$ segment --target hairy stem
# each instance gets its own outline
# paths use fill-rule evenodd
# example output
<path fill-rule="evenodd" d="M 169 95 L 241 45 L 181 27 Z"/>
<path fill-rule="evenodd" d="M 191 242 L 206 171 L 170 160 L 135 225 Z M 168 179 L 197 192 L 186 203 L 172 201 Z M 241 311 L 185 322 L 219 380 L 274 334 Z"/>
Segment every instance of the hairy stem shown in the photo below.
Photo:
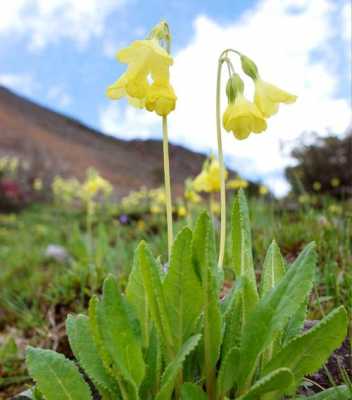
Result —
<path fill-rule="evenodd" d="M 162 120 L 163 136 L 163 149 L 164 171 L 164 181 L 166 201 L 167 228 L 168 242 L 168 251 L 169 259 L 170 261 L 172 242 L 173 244 L 173 233 L 172 210 L 171 189 L 170 174 L 169 155 L 168 140 L 168 136 L 167 117 L 163 116 Z"/>

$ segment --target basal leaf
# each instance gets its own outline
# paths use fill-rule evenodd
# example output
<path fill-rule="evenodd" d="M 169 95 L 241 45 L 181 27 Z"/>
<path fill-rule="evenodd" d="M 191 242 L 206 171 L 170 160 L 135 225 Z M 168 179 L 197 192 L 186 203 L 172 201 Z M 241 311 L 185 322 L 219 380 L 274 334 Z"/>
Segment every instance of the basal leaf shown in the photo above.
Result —
<path fill-rule="evenodd" d="M 240 361 L 241 365 L 238 383 L 241 388 L 248 386 L 256 366 L 258 358 L 265 349 L 275 337 L 284 327 L 290 317 L 296 313 L 298 309 L 305 300 L 312 287 L 316 259 L 314 247 L 314 244 L 309 244 L 302 252 L 294 263 L 288 270 L 285 275 L 274 289 L 266 294 L 260 301 L 249 317 L 244 327 L 240 350 Z"/>
<path fill-rule="evenodd" d="M 155 325 L 159 335 L 163 342 L 166 349 L 167 355 L 170 360 L 172 359 L 175 353 L 175 348 L 174 337 L 171 328 L 168 308 L 167 307 L 161 281 L 159 268 L 157 262 L 144 242 L 143 242 L 138 246 L 137 253 L 139 264 L 142 272 L 144 288 L 147 296 L 148 306 L 150 310 L 152 319 Z"/>
<path fill-rule="evenodd" d="M 182 385 L 181 392 L 181 400 L 208 400 L 207 396 L 201 388 L 195 384 L 191 383 L 185 383 Z"/>
<path fill-rule="evenodd" d="M 285 263 L 277 244 L 274 240 L 270 245 L 264 261 L 261 284 L 261 296 L 265 295 L 268 292 L 277 285 L 285 273 Z"/>
<path fill-rule="evenodd" d="M 295 386 L 298 386 L 301 380 L 304 376 L 312 373 L 319 369 L 333 351 L 339 346 L 346 336 L 347 330 L 347 315 L 343 305 L 333 311 L 311 329 L 300 336 L 295 338 L 284 347 L 272 360 L 264 369 L 264 373 L 268 373 L 278 368 L 284 367 L 290 369 L 294 375 L 295 379 Z"/>
<path fill-rule="evenodd" d="M 225 357 L 222 358 L 218 376 L 217 383 L 217 389 L 219 397 L 221 398 L 234 386 L 237 374 L 236 370 L 239 366 L 239 356 L 240 356 L 238 348 L 234 347 L 227 352 Z"/>
<path fill-rule="evenodd" d="M 312 400 L 351 400 L 352 396 L 352 390 L 345 385 L 341 385 L 325 390 L 324 391 L 311 396 L 305 397 L 303 396 L 296 399 L 298 400 L 307 400 L 305 399 Z"/>
<path fill-rule="evenodd" d="M 232 209 L 231 223 L 232 231 L 232 265 L 237 278 L 243 276 L 247 277 L 252 285 L 255 292 L 257 293 L 257 289 L 252 252 L 251 230 L 248 207 L 244 191 L 240 189 L 237 196 L 235 197 Z"/>
<path fill-rule="evenodd" d="M 278 395 L 274 398 L 277 399 L 281 398 L 280 393 L 284 392 L 293 382 L 294 378 L 290 370 L 286 368 L 281 368 L 276 370 L 265 376 L 259 380 L 244 394 L 237 399 L 240 400 L 258 400 L 262 396 L 271 392 L 274 392 Z"/>
<path fill-rule="evenodd" d="M 103 297 L 97 308 L 97 319 L 104 344 L 115 366 L 122 374 L 125 380 L 133 382 L 138 387 L 142 381 L 145 373 L 145 366 L 141 346 L 141 340 L 137 336 L 131 321 L 128 308 L 124 300 L 121 295 L 114 278 L 110 276 L 105 279 L 103 290 Z"/>
<path fill-rule="evenodd" d="M 47 400 L 92 400 L 90 389 L 88 385 L 83 379 L 74 363 L 63 356 L 63 355 L 50 350 L 36 349 L 32 347 L 28 347 L 26 353 L 26 361 L 29 372 L 31 376 L 36 382 L 40 392 L 44 395 Z"/>
<path fill-rule="evenodd" d="M 66 328 L 71 348 L 80 365 L 85 371 L 89 377 L 99 390 L 101 393 L 108 391 L 113 394 L 117 395 L 118 391 L 117 383 L 106 370 L 100 357 L 99 356 L 98 350 L 92 336 L 89 324 L 89 320 L 86 316 L 82 315 L 75 316 L 69 315 L 66 321 Z"/>
<path fill-rule="evenodd" d="M 170 318 L 171 327 L 180 348 L 182 344 L 194 331 L 195 325 L 202 310 L 202 289 L 200 281 L 195 271 L 192 261 L 192 231 L 188 228 L 184 228 L 177 236 L 172 248 L 171 259 L 168 271 L 165 279 L 163 283 L 163 288 Z"/>
<path fill-rule="evenodd" d="M 197 346 L 202 336 L 198 334 L 191 337 L 185 342 L 181 348 L 172 362 L 168 364 L 163 374 L 161 382 L 161 388 L 160 392 L 156 396 L 155 400 L 170 400 L 174 389 L 175 383 L 177 376 L 181 370 L 183 363 L 186 358 Z"/>
<path fill-rule="evenodd" d="M 148 346 L 150 330 L 149 323 L 149 316 L 148 305 L 146 297 L 146 294 L 143 283 L 143 278 L 138 256 L 136 250 L 134 257 L 132 270 L 129 276 L 128 284 L 126 290 L 126 297 L 129 303 L 134 307 L 140 323 L 142 338 L 143 347 L 147 348 Z"/>

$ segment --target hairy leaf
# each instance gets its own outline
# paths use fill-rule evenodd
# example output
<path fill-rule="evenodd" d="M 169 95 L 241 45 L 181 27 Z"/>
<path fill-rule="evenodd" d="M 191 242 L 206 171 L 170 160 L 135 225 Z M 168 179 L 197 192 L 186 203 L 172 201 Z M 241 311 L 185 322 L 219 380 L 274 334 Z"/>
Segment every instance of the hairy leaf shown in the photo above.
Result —
<path fill-rule="evenodd" d="M 118 388 L 116 382 L 106 370 L 100 357 L 95 343 L 93 339 L 89 325 L 89 321 L 87 317 L 83 315 L 73 316 L 74 315 L 69 315 L 66 321 L 66 328 L 71 348 L 80 365 L 85 371 L 89 377 L 99 390 L 102 393 L 108 391 L 113 394 L 118 394 Z"/>
<path fill-rule="evenodd" d="M 83 379 L 74 363 L 63 356 L 63 355 L 50 350 L 36 349 L 32 347 L 28 347 L 26 353 L 26 362 L 30 374 L 36 382 L 40 392 L 44 395 L 47 400 L 92 400 L 90 389 L 88 385 Z"/>
<path fill-rule="evenodd" d="M 222 358 L 221 365 L 219 371 L 217 382 L 217 388 L 220 399 L 226 393 L 234 386 L 236 377 L 237 375 L 236 370 L 239 366 L 239 349 L 235 347 L 226 353 L 226 356 Z"/>
<path fill-rule="evenodd" d="M 266 294 L 257 305 L 255 309 L 251 314 L 244 328 L 243 333 L 240 350 L 240 361 L 241 365 L 238 383 L 241 388 L 249 383 L 255 368 L 259 356 L 276 336 L 276 334 L 282 330 L 290 317 L 295 314 L 306 298 L 311 289 L 314 275 L 314 269 L 316 260 L 314 244 L 309 244 L 301 253 L 297 259 L 274 289 Z"/>
<path fill-rule="evenodd" d="M 165 279 L 163 283 L 163 288 L 165 295 L 165 300 L 167 304 L 170 317 L 171 327 L 180 348 L 182 344 L 194 331 L 195 326 L 202 310 L 202 289 L 200 281 L 195 271 L 192 261 L 192 231 L 188 228 L 184 228 L 177 236 L 172 248 L 171 259 L 168 271 Z"/>
<path fill-rule="evenodd" d="M 197 346 L 202 336 L 198 334 L 191 337 L 187 340 L 181 348 L 172 362 L 168 364 L 163 374 L 161 382 L 161 388 L 160 392 L 156 396 L 155 400 L 170 400 L 174 389 L 175 383 L 177 376 L 181 370 L 183 363 L 186 358 Z"/>
<path fill-rule="evenodd" d="M 145 366 L 142 353 L 140 339 L 137 335 L 132 324 L 127 305 L 121 295 L 114 278 L 110 276 L 105 279 L 104 285 L 102 301 L 98 303 L 97 312 L 97 318 L 104 344 L 116 368 L 122 373 L 125 380 L 133 382 L 138 387 L 142 381 L 145 373 Z"/>
<path fill-rule="evenodd" d="M 155 325 L 159 335 L 163 342 L 168 354 L 168 358 L 172 358 L 175 350 L 174 337 L 172 333 L 170 322 L 168 309 L 167 308 L 159 270 L 158 264 L 151 252 L 143 241 L 138 247 L 137 252 L 139 263 L 142 272 L 143 282 L 152 319 Z"/>
<path fill-rule="evenodd" d="M 191 383 L 186 383 L 182 385 L 181 392 L 181 400 L 208 400 L 207 396 L 201 388 L 195 384 Z"/>
<path fill-rule="evenodd" d="M 264 373 L 268 373 L 280 367 L 284 367 L 289 368 L 293 372 L 295 379 L 295 385 L 297 386 L 302 378 L 306 375 L 310 374 L 318 370 L 327 359 L 333 350 L 338 347 L 346 336 L 347 326 L 347 315 L 343 305 L 333 311 L 311 329 L 300 336 L 295 338 L 284 347 L 272 360 L 264 369 Z"/>
<path fill-rule="evenodd" d="M 268 292 L 277 285 L 285 273 L 285 263 L 277 244 L 274 240 L 270 245 L 264 261 L 261 285 L 261 296 L 265 295 Z"/>
<path fill-rule="evenodd" d="M 238 398 L 238 400 L 256 400 L 260 398 L 264 395 L 271 392 L 275 392 L 277 395 L 276 399 L 280 398 L 280 393 L 283 393 L 292 383 L 294 379 L 292 372 L 286 368 L 281 368 L 276 370 L 265 376 L 252 385 L 248 392 Z"/>
<path fill-rule="evenodd" d="M 323 391 L 314 395 L 307 397 L 302 396 L 302 397 L 297 398 L 297 400 L 307 400 L 305 399 L 312 400 L 351 400 L 352 396 L 352 389 L 348 388 L 346 385 L 341 385 Z"/>

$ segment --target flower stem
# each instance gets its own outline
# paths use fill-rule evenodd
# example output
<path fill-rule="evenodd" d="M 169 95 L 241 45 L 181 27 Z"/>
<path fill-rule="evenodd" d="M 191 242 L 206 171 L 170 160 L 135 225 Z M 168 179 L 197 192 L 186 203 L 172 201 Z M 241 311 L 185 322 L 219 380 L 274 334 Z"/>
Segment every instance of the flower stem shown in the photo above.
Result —
<path fill-rule="evenodd" d="M 225 177 L 225 170 L 223 152 L 222 146 L 221 127 L 221 118 L 220 114 L 221 110 L 220 98 L 221 78 L 221 70 L 223 61 L 220 57 L 218 64 L 217 76 L 216 99 L 216 122 L 217 134 L 218 154 L 218 158 L 220 166 L 220 196 L 221 210 L 220 233 L 219 256 L 218 263 L 219 269 L 223 268 L 224 254 L 225 250 L 226 232 L 226 200 Z"/>
<path fill-rule="evenodd" d="M 170 175 L 169 155 L 168 140 L 168 136 L 167 117 L 163 115 L 162 119 L 163 137 L 163 150 L 164 172 L 164 181 L 166 201 L 167 228 L 168 240 L 168 251 L 169 259 L 170 261 L 172 242 L 173 244 L 173 233 L 172 210 L 171 190 Z"/>

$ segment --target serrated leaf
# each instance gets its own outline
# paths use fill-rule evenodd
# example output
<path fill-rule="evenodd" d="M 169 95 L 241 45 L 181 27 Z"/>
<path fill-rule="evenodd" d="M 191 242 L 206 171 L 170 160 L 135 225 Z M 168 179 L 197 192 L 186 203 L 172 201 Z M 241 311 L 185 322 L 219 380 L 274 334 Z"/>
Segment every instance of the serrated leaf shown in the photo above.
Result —
<path fill-rule="evenodd" d="M 287 324 L 283 333 L 282 342 L 283 345 L 287 344 L 289 341 L 295 337 L 300 334 L 304 326 L 305 318 L 306 320 L 308 301 L 308 296 L 307 298 L 302 304 L 294 315 L 289 319 L 288 324 Z"/>
<path fill-rule="evenodd" d="M 217 382 L 217 387 L 219 398 L 223 398 L 224 394 L 225 394 L 234 386 L 237 373 L 236 369 L 239 367 L 239 359 L 240 353 L 238 348 L 234 347 L 230 349 L 222 359 L 219 371 Z"/>
<path fill-rule="evenodd" d="M 32 347 L 28 347 L 26 353 L 26 361 L 29 372 L 31 376 L 36 382 L 40 392 L 44 395 L 47 400 L 92 400 L 90 389 L 86 382 L 83 379 L 77 368 L 73 362 L 65 358 L 63 355 L 50 350 L 36 349 Z"/>
<path fill-rule="evenodd" d="M 168 364 L 163 374 L 161 382 L 161 389 L 154 400 L 170 400 L 174 389 L 176 379 L 178 375 L 182 368 L 183 363 L 186 358 L 197 346 L 201 338 L 200 334 L 191 337 L 185 342 L 177 354 L 175 358 L 172 362 Z"/>
<path fill-rule="evenodd" d="M 236 277 L 246 276 L 252 285 L 254 290 L 256 293 L 256 298 L 258 297 L 252 251 L 251 229 L 249 215 L 248 207 L 244 191 L 240 189 L 237 196 L 235 197 L 232 209 L 231 221 L 232 247 L 232 264 Z"/>
<path fill-rule="evenodd" d="M 143 241 L 138 247 L 137 252 L 140 267 L 142 272 L 144 288 L 147 296 L 148 305 L 150 310 L 152 319 L 155 325 L 159 335 L 165 345 L 168 358 L 171 359 L 174 355 L 175 347 L 174 338 L 171 329 L 169 315 L 162 286 L 158 264 L 151 252 Z"/>
<path fill-rule="evenodd" d="M 188 228 L 184 228 L 177 236 L 172 248 L 171 257 L 169 268 L 163 284 L 163 289 L 165 296 L 165 300 L 169 311 L 171 328 L 178 343 L 178 348 L 180 348 L 183 342 L 194 332 L 195 326 L 202 310 L 202 289 L 200 281 L 194 269 L 192 261 L 192 231 Z"/>
<path fill-rule="evenodd" d="M 277 285 L 285 273 L 285 263 L 277 244 L 274 240 L 269 247 L 265 258 L 264 263 L 261 282 L 261 296 L 265 295 L 268 292 Z"/>
<path fill-rule="evenodd" d="M 294 379 L 293 375 L 289 369 L 285 368 L 280 368 L 263 377 L 252 385 L 248 392 L 238 398 L 238 400 L 256 400 L 260 398 L 264 395 L 271 392 L 276 392 L 277 396 L 276 398 L 280 398 L 279 395 L 285 391 L 292 383 Z"/>
<path fill-rule="evenodd" d="M 323 391 L 314 395 L 306 397 L 302 396 L 296 399 L 299 400 L 307 400 L 305 399 L 312 400 L 351 400 L 352 396 L 352 390 L 347 387 L 346 385 L 341 385 Z"/>
<path fill-rule="evenodd" d="M 139 263 L 139 259 L 137 255 L 137 251 L 135 251 L 132 270 L 129 276 L 128 284 L 126 290 L 126 297 L 129 303 L 134 307 L 140 323 L 142 338 L 143 347 L 147 348 L 148 346 L 150 330 L 149 321 L 149 314 L 148 305 L 146 297 L 146 294 L 143 283 L 143 278 L 140 265 Z"/>
<path fill-rule="evenodd" d="M 309 244 L 301 253 L 297 259 L 274 289 L 266 294 L 260 301 L 250 316 L 244 327 L 240 350 L 240 361 L 241 365 L 238 383 L 241 389 L 249 384 L 257 362 L 258 358 L 265 349 L 275 337 L 284 327 L 290 317 L 295 314 L 300 306 L 306 298 L 312 287 L 316 258 L 314 248 L 314 244 Z"/>
<path fill-rule="evenodd" d="M 347 330 L 347 315 L 343 305 L 333 311 L 311 329 L 300 336 L 295 338 L 284 347 L 271 361 L 264 369 L 264 373 L 268 373 L 280 367 L 285 367 L 290 369 L 294 375 L 295 379 L 295 387 L 299 384 L 301 379 L 305 376 L 314 372 L 319 369 L 333 351 L 339 346 L 346 336 Z"/>
<path fill-rule="evenodd" d="M 100 331 L 103 339 L 103 343 L 107 350 L 115 366 L 122 374 L 125 380 L 129 382 L 133 382 L 138 388 L 142 381 L 145 373 L 145 366 L 141 346 L 141 340 L 137 336 L 132 324 L 127 305 L 121 295 L 114 278 L 110 276 L 105 279 L 103 290 L 103 296 L 101 302 L 98 303 L 97 312 L 97 319 Z"/>
<path fill-rule="evenodd" d="M 201 388 L 195 384 L 191 383 L 185 383 L 182 385 L 181 392 L 181 400 L 208 400 L 207 396 Z"/>
<path fill-rule="evenodd" d="M 66 328 L 69 340 L 70 346 L 74 354 L 80 365 L 85 371 L 89 377 L 99 390 L 102 393 L 108 391 L 113 394 L 117 395 L 118 391 L 117 383 L 106 370 L 100 357 L 99 356 L 98 350 L 93 339 L 89 325 L 89 321 L 87 317 L 83 315 L 73 316 L 74 315 L 69 315 L 66 321 Z"/>

